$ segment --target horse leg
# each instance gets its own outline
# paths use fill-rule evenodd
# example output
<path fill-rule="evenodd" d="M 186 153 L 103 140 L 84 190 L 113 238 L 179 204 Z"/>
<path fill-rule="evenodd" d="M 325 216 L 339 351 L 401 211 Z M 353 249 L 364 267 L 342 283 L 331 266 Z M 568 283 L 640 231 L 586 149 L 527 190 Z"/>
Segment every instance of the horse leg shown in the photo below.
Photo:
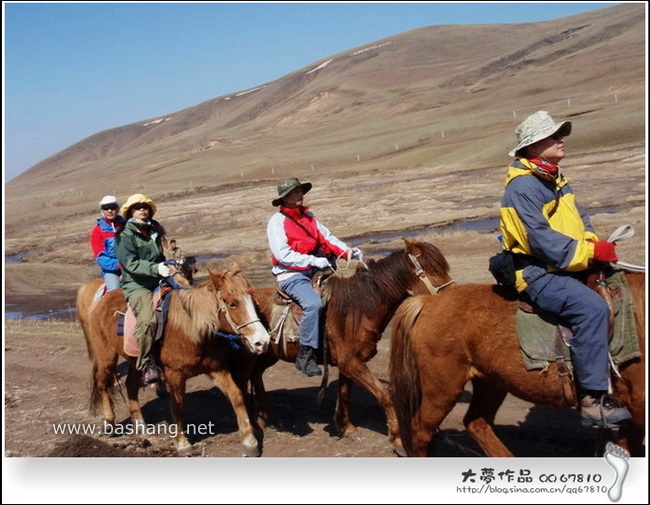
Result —
<path fill-rule="evenodd" d="M 493 429 L 496 414 L 506 397 L 507 391 L 499 388 L 492 382 L 475 377 L 472 381 L 473 390 L 471 402 L 463 421 L 465 427 L 468 433 L 479 445 L 488 457 L 513 457 L 513 455 L 496 435 Z"/>
<path fill-rule="evenodd" d="M 420 383 L 429 385 L 427 389 L 423 389 L 421 393 L 421 402 L 411 419 L 410 428 L 410 433 L 405 435 L 409 448 L 408 455 L 412 457 L 426 457 L 432 455 L 434 436 L 440 425 L 452 410 L 462 396 L 467 378 L 467 371 L 461 365 L 457 365 L 454 375 L 440 371 L 441 367 L 436 363 L 429 363 L 428 368 L 424 368 L 421 363 L 419 367 L 421 377 Z"/>
<path fill-rule="evenodd" d="M 234 381 L 229 371 L 226 370 L 222 371 L 213 371 L 208 374 L 220 390 L 226 395 L 230 402 L 236 415 L 239 431 L 242 441 L 245 457 L 257 457 L 261 455 L 261 451 L 256 437 L 255 437 L 253 424 L 250 419 L 244 392 Z"/>
<path fill-rule="evenodd" d="M 388 430 L 389 441 L 397 455 L 402 456 L 406 455 L 399 432 L 399 427 L 395 410 L 392 400 L 387 389 L 362 361 L 358 360 L 353 366 L 351 362 L 339 362 L 339 395 L 337 400 L 335 416 L 335 424 L 342 437 L 355 439 L 357 430 L 350 420 L 349 410 L 352 380 L 364 388 L 374 396 L 385 412 Z M 347 373 L 341 372 L 342 365 Z"/>
<path fill-rule="evenodd" d="M 128 358 L 129 368 L 125 382 L 127 391 L 127 395 L 128 407 L 130 412 L 130 416 L 137 433 L 141 430 L 144 434 L 145 423 L 138 397 L 139 389 L 141 381 L 142 372 L 136 369 L 135 364 L 135 358 Z"/>
<path fill-rule="evenodd" d="M 350 397 L 352 385 L 353 384 L 350 378 L 339 371 L 338 384 L 338 395 L 336 404 L 334 420 L 336 428 L 342 438 L 359 439 L 356 427 L 352 424 L 349 413 Z"/>
<path fill-rule="evenodd" d="M 252 417 L 256 418 L 261 429 L 263 429 L 269 424 L 269 402 L 263 379 L 263 374 L 264 370 L 256 367 L 251 376 L 251 381 L 257 407 L 253 413 Z"/>
<path fill-rule="evenodd" d="M 117 360 L 117 354 L 108 363 L 99 356 L 96 356 L 93 365 L 93 378 L 92 385 L 91 402 L 93 410 L 101 403 L 103 420 L 107 425 L 114 426 L 116 418 L 112 393 L 114 387 L 115 371 Z"/>
<path fill-rule="evenodd" d="M 192 447 L 185 433 L 185 395 L 187 378 L 179 372 L 163 367 L 163 373 L 168 387 L 171 407 L 172 418 L 176 428 L 169 431 L 174 434 L 173 439 L 177 452 L 178 456 L 189 456 L 192 452 Z"/>

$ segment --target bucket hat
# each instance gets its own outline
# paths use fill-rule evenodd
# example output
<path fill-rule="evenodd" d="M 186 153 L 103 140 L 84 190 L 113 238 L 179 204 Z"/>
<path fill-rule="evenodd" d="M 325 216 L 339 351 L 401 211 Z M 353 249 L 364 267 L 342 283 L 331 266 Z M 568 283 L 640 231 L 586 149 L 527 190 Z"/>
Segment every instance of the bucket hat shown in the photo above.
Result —
<path fill-rule="evenodd" d="M 277 189 L 278 193 L 278 197 L 272 201 L 272 206 L 278 206 L 282 203 L 282 199 L 292 191 L 300 186 L 303 190 L 303 194 L 305 194 L 311 190 L 312 184 L 308 182 L 302 184 L 299 179 L 295 177 L 291 177 L 284 180 L 279 183 Z"/>
<path fill-rule="evenodd" d="M 559 131 L 561 136 L 566 137 L 570 135 L 572 128 L 572 123 L 569 121 L 555 122 L 547 111 L 538 111 L 527 118 L 517 127 L 516 132 L 518 145 L 508 153 L 510 157 L 516 156 L 517 151 L 532 144 L 549 137 Z"/>
<path fill-rule="evenodd" d="M 156 212 L 157 208 L 153 200 L 146 196 L 142 194 L 135 194 L 130 196 L 126 202 L 122 207 L 120 211 L 120 214 L 127 219 L 131 217 L 130 214 L 130 208 L 134 205 L 138 203 L 142 203 L 146 204 L 150 207 L 151 211 L 149 218 L 152 218 Z"/>

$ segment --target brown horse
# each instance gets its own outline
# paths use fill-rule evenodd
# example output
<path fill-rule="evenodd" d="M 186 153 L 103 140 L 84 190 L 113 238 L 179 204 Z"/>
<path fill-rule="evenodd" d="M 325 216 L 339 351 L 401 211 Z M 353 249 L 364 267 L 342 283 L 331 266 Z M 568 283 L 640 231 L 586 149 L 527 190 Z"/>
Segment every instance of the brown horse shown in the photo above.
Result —
<path fill-rule="evenodd" d="M 231 269 L 219 273 L 208 270 L 209 279 L 197 287 L 175 290 L 171 294 L 164 331 L 158 351 L 157 360 L 170 393 L 172 417 L 174 424 L 169 427 L 179 455 L 191 454 L 191 445 L 187 439 L 184 419 L 186 382 L 189 378 L 206 373 L 228 398 L 235 412 L 245 454 L 249 456 L 260 456 L 260 450 L 255 430 L 260 428 L 249 417 L 245 388 L 257 356 L 267 350 L 270 336 L 258 317 L 252 297 L 252 291 L 249 281 L 235 264 Z M 136 429 L 145 427 L 137 393 L 141 383 L 141 372 L 135 368 L 135 358 L 125 354 L 123 337 L 117 334 L 117 312 L 126 308 L 126 301 L 121 289 L 111 291 L 94 304 L 93 299 L 99 282 L 95 281 L 80 288 L 77 298 L 77 312 L 86 340 L 89 356 L 93 362 L 91 407 L 94 412 L 102 404 L 104 422 L 114 425 L 115 417 L 112 389 L 116 379 L 116 369 L 119 356 L 126 358 L 130 364 L 126 382 L 127 395 L 131 419 Z M 233 350 L 231 335 L 238 336 L 236 341 L 244 350 Z"/>
<path fill-rule="evenodd" d="M 394 408 L 387 389 L 365 364 L 377 354 L 377 344 L 396 309 L 403 300 L 414 293 L 433 293 L 452 283 L 447 261 L 438 249 L 430 243 L 405 240 L 405 248 L 378 260 L 369 260 L 366 269 L 360 264 L 352 276 L 344 277 L 334 275 L 328 278 L 325 287 L 328 299 L 324 317 L 324 340 L 319 348 L 319 362 L 338 366 L 338 397 L 334 422 L 341 436 L 354 438 L 356 430 L 350 419 L 349 412 L 351 389 L 353 381 L 371 393 L 385 410 L 390 440 L 397 454 L 403 454 Z M 281 344 L 273 338 L 267 353 L 259 357 L 253 377 L 253 389 L 257 397 L 261 424 L 268 422 L 268 403 L 262 377 L 264 370 L 281 360 L 294 362 L 300 345 L 298 341 Z M 255 290 L 260 309 L 270 328 L 275 328 L 274 303 L 277 287 Z M 327 380 L 327 368 L 321 386 L 323 393 Z"/>
<path fill-rule="evenodd" d="M 543 374 L 538 370 L 526 371 L 516 332 L 516 314 L 518 303 L 514 291 L 490 284 L 458 285 L 437 297 L 419 296 L 407 300 L 395 313 L 390 354 L 390 384 L 404 446 L 409 456 L 427 456 L 434 434 L 461 396 L 468 381 L 472 382 L 472 398 L 463 422 L 468 433 L 479 445 L 488 457 L 509 457 L 514 456 L 497 437 L 493 429 L 496 414 L 508 393 L 531 403 L 557 408 L 575 408 L 577 393 L 574 386 L 569 395 L 565 394 L 563 378 L 558 374 L 558 364 L 552 362 Z M 633 416 L 628 427 L 606 433 L 607 438 L 617 436 L 617 442 L 633 456 L 642 456 L 645 428 L 645 273 L 625 272 L 635 306 L 634 315 L 641 355 L 619 366 L 619 376 L 611 376 L 614 394 Z"/>

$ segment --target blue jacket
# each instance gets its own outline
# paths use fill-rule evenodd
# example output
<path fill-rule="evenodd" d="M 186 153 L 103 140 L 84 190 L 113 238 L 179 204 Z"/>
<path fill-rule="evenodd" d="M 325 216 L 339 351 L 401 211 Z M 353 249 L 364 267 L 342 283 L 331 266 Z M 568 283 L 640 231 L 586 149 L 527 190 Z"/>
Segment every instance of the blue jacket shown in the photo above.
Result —
<path fill-rule="evenodd" d="M 120 275 L 121 271 L 119 261 L 114 251 L 115 245 L 115 233 L 124 228 L 125 220 L 122 216 L 117 216 L 113 223 L 102 217 L 97 219 L 97 224 L 90 233 L 90 245 L 96 262 L 101 270 L 101 274 L 110 273 Z"/>
<path fill-rule="evenodd" d="M 509 166 L 505 184 L 506 188 L 501 204 L 500 213 L 500 229 L 503 239 L 504 248 L 518 254 L 530 256 L 539 261 L 516 271 L 516 287 L 519 292 L 523 291 L 529 284 L 547 272 L 559 271 L 578 272 L 588 269 L 594 257 L 594 243 L 598 238 L 594 231 L 587 213 L 576 201 L 575 196 L 566 178 L 560 174 L 554 177 L 539 170 L 535 164 L 524 158 L 518 158 Z"/>

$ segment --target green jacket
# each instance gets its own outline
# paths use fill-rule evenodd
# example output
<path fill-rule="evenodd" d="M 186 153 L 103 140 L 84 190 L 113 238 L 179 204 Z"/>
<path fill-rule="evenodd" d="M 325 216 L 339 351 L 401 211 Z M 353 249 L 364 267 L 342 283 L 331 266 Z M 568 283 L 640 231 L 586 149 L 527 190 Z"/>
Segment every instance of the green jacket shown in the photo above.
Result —
<path fill-rule="evenodd" d="M 162 244 L 163 237 L 162 228 L 157 221 L 152 220 L 147 223 L 137 222 L 139 221 L 131 217 L 126 224 L 122 232 L 118 234 L 115 250 L 116 255 L 122 268 L 122 286 L 124 290 L 124 294 L 127 299 L 135 290 L 146 289 L 153 292 L 159 284 L 158 264 L 165 261 Z"/>

